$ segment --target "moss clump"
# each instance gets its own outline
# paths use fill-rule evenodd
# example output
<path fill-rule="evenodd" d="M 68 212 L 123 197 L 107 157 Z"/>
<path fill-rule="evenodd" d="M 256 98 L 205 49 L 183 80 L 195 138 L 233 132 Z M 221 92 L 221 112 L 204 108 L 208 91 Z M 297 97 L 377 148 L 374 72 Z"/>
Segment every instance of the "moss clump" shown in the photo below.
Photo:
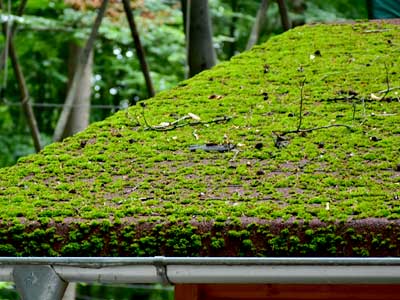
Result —
<path fill-rule="evenodd" d="M 306 26 L 294 29 L 180 84 L 177 88 L 160 94 L 146 102 L 146 107 L 134 106 L 90 127 L 86 131 L 47 147 L 40 154 L 25 157 L 15 166 L 0 170 L 1 255 L 82 255 L 87 256 L 110 255 L 269 255 L 397 255 L 400 175 L 399 170 L 400 119 L 399 108 L 399 59 L 400 32 L 397 26 L 383 23 L 353 23 L 355 24 Z M 192 151 L 194 146 L 215 145 L 234 151 Z"/>

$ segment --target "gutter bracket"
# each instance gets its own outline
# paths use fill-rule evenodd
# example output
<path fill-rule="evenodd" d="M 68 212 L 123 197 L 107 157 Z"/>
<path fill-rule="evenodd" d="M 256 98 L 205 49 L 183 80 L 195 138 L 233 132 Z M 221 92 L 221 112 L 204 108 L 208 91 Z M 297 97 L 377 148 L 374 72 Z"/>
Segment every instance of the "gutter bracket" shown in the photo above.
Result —
<path fill-rule="evenodd" d="M 68 283 L 62 280 L 50 265 L 16 265 L 13 270 L 13 276 L 16 288 L 22 300 L 60 300 L 62 299 Z"/>
<path fill-rule="evenodd" d="M 156 272 L 158 276 L 159 276 L 163 285 L 173 285 L 173 284 L 168 277 L 167 270 L 167 265 L 165 261 L 163 256 L 156 256 L 154 259 L 154 265 L 156 268 Z"/>

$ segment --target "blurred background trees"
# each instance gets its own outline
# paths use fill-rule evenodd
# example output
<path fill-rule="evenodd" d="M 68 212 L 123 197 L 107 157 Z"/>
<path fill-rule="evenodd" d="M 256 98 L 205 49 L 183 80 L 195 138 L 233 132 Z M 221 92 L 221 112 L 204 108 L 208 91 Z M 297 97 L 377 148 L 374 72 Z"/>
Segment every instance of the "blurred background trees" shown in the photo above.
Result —
<path fill-rule="evenodd" d="M 91 284 L 79 284 L 76 289 L 74 300 L 109 300 L 113 299 L 118 300 L 173 300 L 174 296 L 173 287 L 169 286 L 155 285 L 133 285 L 125 284 L 121 285 Z M 19 298 L 12 283 L 4 283 L 0 282 L 0 300 L 18 300 Z M 62 300 L 70 300 L 69 298 Z"/>
<path fill-rule="evenodd" d="M 16 17 L 15 13 L 22 0 L 3 0 L 3 8 L 1 12 L 1 20 L 4 25 L 9 20 L 18 26 L 13 40 L 27 84 L 31 103 L 35 113 L 43 144 L 49 144 L 63 105 L 77 53 L 84 44 L 90 32 L 100 0 L 29 0 L 23 17 Z M 84 128 L 87 123 L 103 119 L 117 110 L 122 109 L 147 97 L 146 87 L 121 2 L 114 0 L 110 3 L 93 51 L 93 63 L 90 63 L 79 94 L 84 105 L 92 104 L 87 113 L 76 107 L 74 116 L 82 121 L 78 130 Z M 149 67 L 156 91 L 160 91 L 174 86 L 189 74 L 184 24 L 181 3 L 193 2 L 189 0 L 137 0 L 131 2 Z M 227 60 L 232 56 L 245 50 L 262 1 L 214 0 L 209 2 L 210 30 L 212 30 L 212 44 L 218 61 Z M 34 148 L 25 117 L 21 109 L 18 85 L 9 60 L 5 65 L 3 56 L 0 72 L 0 166 L 13 165 L 19 157 L 34 152 Z M 346 1 L 342 0 L 296 0 L 287 2 L 290 18 L 294 25 L 312 22 L 367 18 L 365 0 Z M 257 42 L 263 42 L 271 36 L 283 32 L 277 2 L 270 0 L 259 29 Z M 6 39 L 3 34 L 0 38 L 0 50 L 4 51 Z M 203 47 L 210 50 L 209 61 L 215 60 L 210 45 Z M 192 15 L 193 24 L 196 25 L 196 13 L 203 10 L 197 8 Z M 8 13 L 9 8 L 12 14 L 10 19 Z"/>

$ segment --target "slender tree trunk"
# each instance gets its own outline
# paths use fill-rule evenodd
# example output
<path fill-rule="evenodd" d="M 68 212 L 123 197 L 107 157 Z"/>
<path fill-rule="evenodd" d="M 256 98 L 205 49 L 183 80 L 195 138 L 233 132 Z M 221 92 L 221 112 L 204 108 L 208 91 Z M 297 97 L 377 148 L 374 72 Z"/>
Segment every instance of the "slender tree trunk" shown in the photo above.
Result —
<path fill-rule="evenodd" d="M 155 92 L 151 78 L 149 68 L 145 56 L 144 49 L 143 49 L 139 35 L 130 4 L 130 0 L 122 0 L 127 19 L 130 27 L 132 38 L 133 38 L 136 51 L 141 67 L 143 73 L 147 88 L 149 97 L 153 97 L 155 94 Z"/>
<path fill-rule="evenodd" d="M 185 78 L 189 78 L 189 64 L 188 60 L 189 56 L 189 30 L 190 20 L 189 18 L 190 14 L 191 0 L 181 0 L 181 7 L 183 19 L 183 28 L 185 36 L 186 53 L 185 70 Z"/>
<path fill-rule="evenodd" d="M 262 0 L 262 1 L 259 8 L 257 12 L 256 18 L 254 23 L 252 29 L 249 39 L 247 43 L 246 50 L 250 49 L 252 47 L 257 43 L 261 29 L 265 23 L 268 6 L 268 0 Z"/>
<path fill-rule="evenodd" d="M 291 21 L 289 17 L 288 10 L 285 0 L 277 0 L 281 17 L 282 25 L 285 31 L 286 31 L 293 27 L 292 26 Z"/>
<path fill-rule="evenodd" d="M 7 46 L 6 44 L 0 55 L 0 70 L 4 68 L 5 58 L 7 50 Z M 22 0 L 19 7 L 16 15 L 18 16 L 22 16 L 25 9 L 26 8 L 27 0 Z M 12 38 L 17 28 L 17 24 L 16 23 L 12 23 L 12 25 L 10 29 L 10 38 Z M 0 0 L 0 8 L 3 9 L 3 2 L 4 1 Z"/>
<path fill-rule="evenodd" d="M 188 28 L 188 32 L 189 36 L 186 38 L 188 45 L 188 54 L 189 76 L 191 77 L 204 70 L 210 68 L 216 64 L 216 57 L 215 50 L 213 46 L 212 35 L 212 25 L 210 15 L 209 16 L 208 0 L 182 0 L 182 7 L 184 11 L 187 11 L 186 15 L 185 28 Z"/>
<path fill-rule="evenodd" d="M 41 150 L 41 144 L 40 133 L 34 112 L 30 103 L 30 97 L 25 78 L 21 68 L 14 44 L 13 40 L 13 36 L 14 32 L 13 27 L 9 28 L 9 24 L 4 23 L 2 27 L 3 33 L 6 40 L 8 44 L 4 46 L 10 51 L 5 51 L 4 53 L 10 52 L 9 53 L 19 88 L 21 96 L 21 101 L 22 107 L 28 123 L 31 133 L 34 146 L 37 153 Z M 17 13 L 20 17 L 22 15 L 26 6 L 26 1 L 22 1 Z M 4 1 L 0 0 L 0 8 L 3 9 L 3 2 Z"/>
<path fill-rule="evenodd" d="M 366 1 L 367 5 L 368 19 L 373 19 L 373 7 L 372 0 L 368 0 Z"/>
<path fill-rule="evenodd" d="M 32 107 L 30 103 L 30 96 L 27 87 L 24 75 L 23 75 L 16 52 L 14 46 L 12 38 L 9 43 L 10 51 L 10 55 L 14 71 L 16 76 L 20 91 L 21 95 L 21 102 L 31 133 L 34 145 L 36 152 L 39 152 L 41 149 L 40 132 L 38 128 L 36 118 L 33 111 Z"/>
<path fill-rule="evenodd" d="M 233 14 L 232 19 L 231 17 L 231 22 L 229 30 L 229 34 L 232 41 L 229 46 L 229 58 L 235 55 L 237 43 L 236 42 L 236 23 L 238 19 L 237 15 L 236 14 L 238 10 L 238 1 L 236 0 L 231 0 L 231 7 Z"/>
<path fill-rule="evenodd" d="M 68 91 L 66 99 L 60 116 L 56 126 L 53 138 L 54 141 L 60 141 L 62 138 L 72 107 L 74 104 L 75 97 L 77 92 L 77 88 L 81 79 L 83 73 L 91 52 L 93 48 L 95 39 L 96 39 L 98 31 L 105 13 L 107 5 L 109 0 L 103 0 L 102 4 L 100 8 L 92 29 L 91 33 L 80 58 L 78 66 L 73 78 L 70 89 Z"/>
<path fill-rule="evenodd" d="M 89 125 L 90 115 L 91 84 L 92 71 L 93 67 L 93 49 L 89 55 L 88 60 L 82 74 L 81 79 L 77 84 L 75 98 L 63 134 L 63 138 L 70 136 L 85 129 Z M 82 47 L 72 41 L 69 46 L 69 59 L 68 63 L 69 83 L 69 88 L 71 88 L 74 75 L 76 71 L 79 62 L 79 58 L 83 49 Z"/>

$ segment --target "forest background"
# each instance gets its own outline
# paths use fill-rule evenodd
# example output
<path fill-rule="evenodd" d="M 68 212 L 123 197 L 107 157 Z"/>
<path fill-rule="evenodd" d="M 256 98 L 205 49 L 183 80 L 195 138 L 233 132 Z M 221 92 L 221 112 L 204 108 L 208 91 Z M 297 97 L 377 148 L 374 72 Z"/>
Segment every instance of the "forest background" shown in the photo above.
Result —
<path fill-rule="evenodd" d="M 11 19 L 7 16 L 12 15 L 11 21 L 18 26 L 14 36 L 14 43 L 21 68 L 24 74 L 30 96 L 29 100 L 35 114 L 43 145 L 50 144 L 68 91 L 75 45 L 81 48 L 89 36 L 99 2 L 95 0 L 29 0 L 22 18 L 12 14 L 18 10 L 21 0 L 3 0 L 0 20 L 4 24 Z M 148 97 L 146 86 L 125 15 L 119 1 L 111 1 L 94 46 L 93 59 L 87 85 L 90 93 L 90 122 L 101 120 L 115 112 Z M 151 76 L 156 92 L 171 88 L 187 77 L 188 71 L 185 44 L 185 34 L 180 0 L 137 0 L 131 2 L 140 37 L 145 53 Z M 29 127 L 21 105 L 20 90 L 10 61 L 3 57 L 0 72 L 0 167 L 14 164 L 20 157 L 35 152 Z M 232 56 L 245 50 L 261 1 L 213 0 L 208 2 L 212 22 L 213 44 L 218 61 L 229 60 Z M 294 24 L 338 21 L 348 19 L 367 19 L 367 14 L 365 0 L 348 1 L 342 0 L 298 0 L 288 2 L 289 15 Z M 266 16 L 258 42 L 263 42 L 272 36 L 283 32 L 277 2 L 270 1 Z M 4 52 L 6 35 L 0 35 L 0 51 Z"/>

